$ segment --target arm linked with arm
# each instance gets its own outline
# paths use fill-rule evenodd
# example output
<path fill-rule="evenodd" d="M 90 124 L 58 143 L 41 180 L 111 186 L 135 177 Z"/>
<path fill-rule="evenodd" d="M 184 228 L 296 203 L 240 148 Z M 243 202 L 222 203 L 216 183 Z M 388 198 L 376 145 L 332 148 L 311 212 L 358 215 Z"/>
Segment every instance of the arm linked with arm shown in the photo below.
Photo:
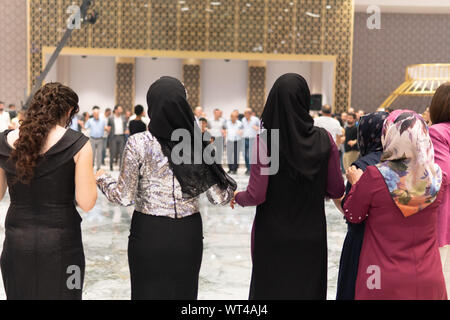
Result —
<path fill-rule="evenodd" d="M 247 187 L 246 191 L 237 193 L 235 200 L 238 204 L 243 207 L 248 206 L 256 206 L 261 204 L 265 202 L 266 196 L 269 180 L 269 176 L 261 173 L 263 168 L 269 168 L 269 160 L 267 154 L 267 148 L 265 144 L 262 139 L 258 136 L 253 146 L 252 151 L 252 161 L 250 177 L 249 183 Z"/>
<path fill-rule="evenodd" d="M 335 143 L 331 135 L 328 133 L 330 141 L 331 147 L 328 165 L 328 172 L 327 185 L 326 196 L 333 199 L 340 199 L 344 195 L 345 189 L 344 181 L 342 175 L 340 164 L 339 152 Z"/>
<path fill-rule="evenodd" d="M 371 176 L 371 171 L 369 167 L 361 177 L 358 182 L 353 185 L 349 193 L 343 206 L 344 214 L 346 218 L 349 222 L 357 224 L 363 222 L 367 218 L 369 210 L 373 195 L 373 190 L 371 190 L 374 180 Z"/>

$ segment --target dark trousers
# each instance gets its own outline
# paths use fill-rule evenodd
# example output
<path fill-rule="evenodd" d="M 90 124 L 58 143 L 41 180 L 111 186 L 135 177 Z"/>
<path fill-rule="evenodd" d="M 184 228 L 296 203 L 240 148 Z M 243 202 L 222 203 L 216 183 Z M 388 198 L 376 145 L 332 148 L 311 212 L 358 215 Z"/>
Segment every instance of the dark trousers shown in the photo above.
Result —
<path fill-rule="evenodd" d="M 104 165 L 105 164 L 106 152 L 108 145 L 108 140 L 107 138 L 103 138 L 103 142 L 102 155 L 102 165 Z"/>
<path fill-rule="evenodd" d="M 238 141 L 227 141 L 227 156 L 228 166 L 230 171 L 237 171 L 238 167 L 238 163 L 240 154 L 241 146 L 242 142 L 240 140 Z"/>
<path fill-rule="evenodd" d="M 244 151 L 244 155 L 247 171 L 250 171 L 251 167 L 250 161 L 251 157 L 252 149 L 254 141 L 254 138 L 245 138 L 244 141 L 244 146 L 245 150 Z"/>
<path fill-rule="evenodd" d="M 125 139 L 125 135 L 115 135 L 111 137 L 110 146 L 110 169 L 113 170 L 113 165 L 116 160 L 119 159 L 120 167 L 122 164 L 122 155 L 125 145 L 126 140 Z"/>
<path fill-rule="evenodd" d="M 132 300 L 196 300 L 198 293 L 198 283 L 203 251 L 203 240 L 202 219 L 199 213 L 180 219 L 174 219 L 167 217 L 152 216 L 135 211 L 132 218 L 128 249 L 128 254 L 131 282 L 131 288 Z"/>

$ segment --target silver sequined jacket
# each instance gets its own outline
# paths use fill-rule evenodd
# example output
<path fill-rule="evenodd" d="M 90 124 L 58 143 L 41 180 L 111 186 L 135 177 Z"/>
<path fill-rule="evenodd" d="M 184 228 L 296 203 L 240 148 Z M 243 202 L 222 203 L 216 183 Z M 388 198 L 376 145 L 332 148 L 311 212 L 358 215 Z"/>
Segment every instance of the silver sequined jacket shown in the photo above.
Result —
<path fill-rule="evenodd" d="M 97 184 L 109 201 L 124 206 L 130 206 L 135 205 L 135 210 L 145 214 L 175 218 L 182 218 L 199 212 L 199 197 L 188 199 L 183 199 L 180 185 L 169 166 L 168 158 L 164 156 L 159 143 L 148 131 L 131 136 L 128 140 L 124 151 L 122 168 L 117 181 L 109 175 L 105 174 L 97 178 Z M 221 190 L 216 184 L 206 192 L 209 202 L 218 205 L 226 205 L 233 197 L 232 189 Z"/>

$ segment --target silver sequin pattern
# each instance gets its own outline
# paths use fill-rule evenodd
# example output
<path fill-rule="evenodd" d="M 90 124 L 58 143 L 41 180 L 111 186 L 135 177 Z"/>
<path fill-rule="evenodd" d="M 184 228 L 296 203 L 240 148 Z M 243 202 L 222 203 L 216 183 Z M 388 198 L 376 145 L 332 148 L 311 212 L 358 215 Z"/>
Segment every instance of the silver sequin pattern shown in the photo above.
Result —
<path fill-rule="evenodd" d="M 175 218 L 183 218 L 199 212 L 199 197 L 188 199 L 183 199 L 180 185 L 169 166 L 168 158 L 164 156 L 159 143 L 148 131 L 131 136 L 126 144 L 123 156 L 123 163 L 117 181 L 107 173 L 97 178 L 97 185 L 110 202 L 124 206 L 135 206 L 135 210 L 145 214 Z M 210 202 L 217 205 L 227 205 L 233 197 L 233 189 L 222 190 L 216 184 L 206 192 L 207 197 Z"/>

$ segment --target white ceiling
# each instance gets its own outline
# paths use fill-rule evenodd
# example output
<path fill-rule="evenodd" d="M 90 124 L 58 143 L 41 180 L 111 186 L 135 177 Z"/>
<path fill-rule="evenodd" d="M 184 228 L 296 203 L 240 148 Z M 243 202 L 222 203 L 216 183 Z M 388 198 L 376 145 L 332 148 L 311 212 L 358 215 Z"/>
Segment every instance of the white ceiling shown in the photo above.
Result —
<path fill-rule="evenodd" d="M 366 12 L 367 8 L 371 5 L 378 5 L 381 9 L 381 13 L 385 12 L 390 13 L 409 13 L 450 14 L 450 0 L 355 0 L 355 10 L 358 12 Z"/>

